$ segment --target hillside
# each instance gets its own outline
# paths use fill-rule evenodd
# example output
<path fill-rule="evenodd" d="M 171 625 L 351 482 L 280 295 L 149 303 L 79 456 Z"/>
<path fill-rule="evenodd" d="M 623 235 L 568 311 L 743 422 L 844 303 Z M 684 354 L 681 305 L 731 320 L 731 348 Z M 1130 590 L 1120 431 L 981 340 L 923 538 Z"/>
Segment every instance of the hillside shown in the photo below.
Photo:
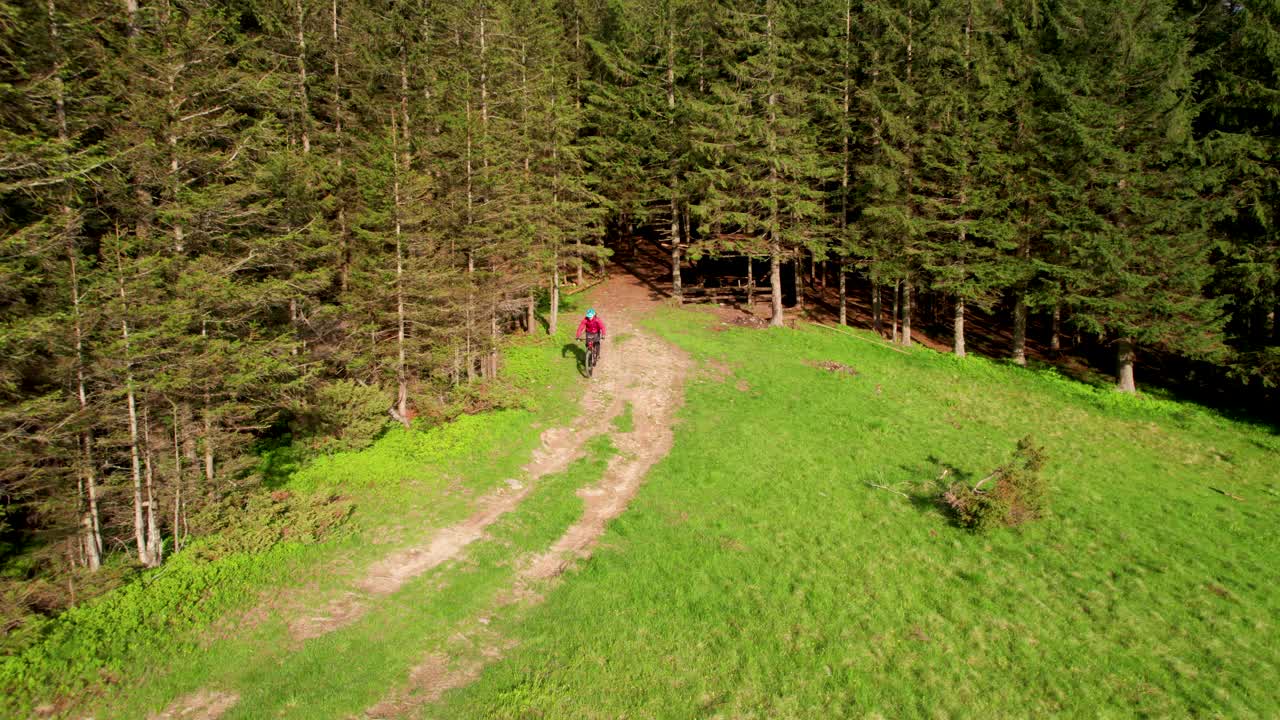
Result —
<path fill-rule="evenodd" d="M 118 644 L 110 678 L 56 694 L 56 684 L 34 688 L 46 715 L 167 718 L 352 717 L 918 717 L 939 715 L 1264 716 L 1276 711 L 1276 581 L 1277 442 L 1273 432 L 1224 420 L 1196 407 L 1088 387 L 1051 373 L 888 346 L 867 334 L 812 327 L 766 330 L 736 328 L 703 309 L 673 310 L 631 277 L 619 276 L 597 290 L 593 299 L 614 333 L 597 378 L 583 381 L 570 345 L 537 343 L 508 360 L 542 387 L 529 410 L 482 415 L 426 433 L 393 432 L 372 448 L 302 468 L 282 487 L 288 491 L 336 493 L 354 503 L 354 529 L 340 538 L 261 561 L 258 574 L 230 579 L 239 592 L 187 626 L 159 618 L 151 645 Z M 939 475 L 974 481 L 1001 463 L 1026 433 L 1045 445 L 1053 493 L 1050 517 L 1020 528 L 979 535 L 953 525 L 931 497 Z M 103 652 L 71 632 L 68 643 L 45 652 L 48 671 L 78 652 L 85 663 Z M 98 624 L 141 613 L 125 601 L 99 611 Z"/>

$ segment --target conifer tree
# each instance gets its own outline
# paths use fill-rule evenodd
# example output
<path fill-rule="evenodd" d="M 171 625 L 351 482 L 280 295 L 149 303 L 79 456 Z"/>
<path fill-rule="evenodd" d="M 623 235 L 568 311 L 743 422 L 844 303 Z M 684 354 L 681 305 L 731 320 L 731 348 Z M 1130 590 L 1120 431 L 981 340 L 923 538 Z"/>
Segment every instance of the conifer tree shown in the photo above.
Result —
<path fill-rule="evenodd" d="M 705 223 L 756 238 L 769 248 L 772 326 L 783 325 L 781 263 L 802 250 L 821 253 L 826 243 L 820 183 L 830 175 L 829 166 L 822 161 L 807 113 L 812 95 L 800 74 L 802 63 L 798 8 L 785 1 L 769 0 L 747 6 L 719 6 L 722 23 L 717 41 L 718 73 L 709 83 L 710 98 L 700 105 L 695 137 L 704 159 L 701 169 L 707 193 L 696 210 Z"/>
<path fill-rule="evenodd" d="M 1191 82 L 1186 26 L 1167 8 L 1109 8 L 1081 3 L 1059 10 L 1056 40 L 1061 71 L 1056 77 L 1041 144 L 1053 148 L 1055 163 L 1053 225 L 1048 229 L 1070 248 L 1073 264 L 1081 269 L 1067 291 L 1075 322 L 1086 330 L 1115 338 L 1118 389 L 1134 392 L 1134 368 L 1137 346 L 1152 345 L 1193 353 L 1211 352 L 1217 338 L 1218 308 L 1201 294 L 1209 273 L 1207 231 L 1212 209 L 1197 201 L 1200 190 L 1189 113 Z"/>

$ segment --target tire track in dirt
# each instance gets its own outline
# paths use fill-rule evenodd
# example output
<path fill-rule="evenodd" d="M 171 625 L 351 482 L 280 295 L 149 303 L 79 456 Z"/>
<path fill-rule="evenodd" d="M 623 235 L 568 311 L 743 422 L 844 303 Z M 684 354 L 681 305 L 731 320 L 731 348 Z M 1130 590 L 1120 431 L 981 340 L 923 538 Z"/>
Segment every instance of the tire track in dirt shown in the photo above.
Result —
<path fill-rule="evenodd" d="M 526 563 L 518 573 L 512 587 L 469 627 L 449 638 L 458 658 L 453 660 L 436 648 L 410 671 L 407 685 L 397 688 L 364 713 L 367 718 L 408 717 L 414 709 L 437 701 L 447 691 L 473 682 L 488 664 L 502 657 L 515 644 L 488 627 L 488 615 L 499 608 L 512 605 L 531 607 L 542 602 L 548 581 L 553 582 L 574 562 L 589 557 L 608 523 L 625 511 L 650 469 L 668 453 L 673 443 L 675 415 L 683 401 L 683 386 L 692 364 L 689 358 L 677 349 L 637 329 L 629 316 L 623 314 L 614 319 L 613 335 L 630 334 L 632 339 L 603 359 L 596 377 L 615 392 L 615 403 L 632 403 L 633 430 L 610 433 L 619 452 L 608 465 L 600 483 L 577 491 L 584 502 L 583 514 L 552 546 Z"/>
<path fill-rule="evenodd" d="M 216 720 L 238 702 L 238 695 L 232 692 L 207 690 L 205 689 L 176 699 L 162 713 L 149 715 L 149 720 Z"/>
<path fill-rule="evenodd" d="M 622 411 L 623 403 L 618 399 L 617 388 L 604 381 L 597 392 L 584 393 L 579 415 L 569 426 L 545 430 L 542 434 L 540 446 L 522 470 L 523 481 L 509 479 L 506 486 L 490 492 L 477 501 L 477 509 L 465 520 L 439 530 L 424 543 L 395 552 L 372 565 L 355 585 L 355 589 L 334 600 L 319 614 L 296 619 L 289 624 L 290 636 L 299 643 L 328 634 L 357 621 L 367 613 L 375 599 L 394 593 L 411 580 L 461 555 L 468 545 L 484 537 L 486 529 L 503 515 L 517 507 L 542 477 L 564 471 L 583 454 L 585 445 L 593 438 L 606 432 L 612 419 Z"/>

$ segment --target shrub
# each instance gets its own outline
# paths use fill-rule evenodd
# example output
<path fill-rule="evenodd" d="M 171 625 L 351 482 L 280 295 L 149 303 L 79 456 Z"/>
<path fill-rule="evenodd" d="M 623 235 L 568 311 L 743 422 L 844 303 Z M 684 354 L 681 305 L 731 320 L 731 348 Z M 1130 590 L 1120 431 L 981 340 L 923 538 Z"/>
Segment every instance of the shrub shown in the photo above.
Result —
<path fill-rule="evenodd" d="M 298 413 L 295 423 L 295 436 L 311 450 L 325 453 L 360 450 L 370 446 L 386 427 L 389 419 L 387 411 L 390 404 L 389 395 L 379 387 L 365 385 L 349 380 L 339 380 L 317 387 L 313 405 Z"/>
<path fill-rule="evenodd" d="M 1047 511 L 1048 483 L 1041 474 L 1046 458 L 1043 447 L 1037 445 L 1029 434 L 1020 441 L 1011 459 L 973 486 L 963 482 L 955 482 L 946 487 L 941 496 L 941 501 L 953 514 L 958 524 L 982 532 L 1000 526 L 1009 527 L 1042 517 Z"/>
<path fill-rule="evenodd" d="M 268 492 L 256 490 L 214 505 L 192 517 L 193 525 L 208 535 L 203 542 L 192 548 L 192 552 L 204 559 L 211 560 L 237 553 L 262 553 L 284 541 L 293 541 L 308 544 L 319 542 L 343 526 L 355 510 L 351 503 L 337 495 L 329 493 L 307 493 L 297 494 L 287 490 Z"/>

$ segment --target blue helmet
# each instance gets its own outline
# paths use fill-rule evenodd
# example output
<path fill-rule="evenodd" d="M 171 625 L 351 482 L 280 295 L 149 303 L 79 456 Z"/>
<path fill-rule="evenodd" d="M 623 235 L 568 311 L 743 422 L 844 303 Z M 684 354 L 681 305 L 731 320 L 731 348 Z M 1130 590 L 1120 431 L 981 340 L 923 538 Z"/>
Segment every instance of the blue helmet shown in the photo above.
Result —
<path fill-rule="evenodd" d="M 586 313 L 586 316 L 588 319 L 593 318 L 597 315 L 595 309 L 588 309 Z"/>

